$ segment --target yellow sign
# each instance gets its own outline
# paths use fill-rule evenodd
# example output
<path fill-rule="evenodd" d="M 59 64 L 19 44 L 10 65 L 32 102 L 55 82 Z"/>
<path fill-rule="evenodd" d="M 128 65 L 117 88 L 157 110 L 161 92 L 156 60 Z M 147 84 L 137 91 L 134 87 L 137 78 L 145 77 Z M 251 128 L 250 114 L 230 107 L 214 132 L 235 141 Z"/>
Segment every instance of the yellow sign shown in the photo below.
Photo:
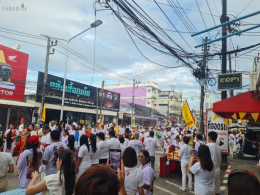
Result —
<path fill-rule="evenodd" d="M 251 113 L 251 114 L 255 121 L 256 122 L 258 118 L 259 114 L 260 113 Z"/>
<path fill-rule="evenodd" d="M 182 107 L 182 111 L 183 117 L 187 125 L 187 127 L 191 127 L 191 126 L 195 125 L 195 123 L 191 112 L 187 101 L 186 100 Z"/>
<path fill-rule="evenodd" d="M 245 117 L 246 113 L 244 112 L 239 112 L 239 115 L 241 120 Z"/>
<path fill-rule="evenodd" d="M 237 116 L 235 112 L 231 117 L 237 120 Z"/>
<path fill-rule="evenodd" d="M 44 103 L 44 105 L 41 119 L 44 123 L 45 122 L 46 114 L 46 107 Z"/>
<path fill-rule="evenodd" d="M 219 118 L 219 115 L 215 114 L 214 119 L 213 117 L 213 121 Z"/>

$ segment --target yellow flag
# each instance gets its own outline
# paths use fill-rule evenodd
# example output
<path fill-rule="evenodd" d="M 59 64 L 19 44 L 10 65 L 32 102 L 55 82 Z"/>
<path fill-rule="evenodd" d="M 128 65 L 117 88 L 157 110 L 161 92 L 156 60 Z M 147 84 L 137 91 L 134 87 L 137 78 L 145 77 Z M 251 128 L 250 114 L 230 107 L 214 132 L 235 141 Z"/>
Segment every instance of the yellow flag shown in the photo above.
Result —
<path fill-rule="evenodd" d="M 104 115 L 102 116 L 102 120 L 101 124 L 104 125 Z"/>
<path fill-rule="evenodd" d="M 227 126 L 229 119 L 223 119 L 225 125 Z"/>
<path fill-rule="evenodd" d="M 117 136 L 118 132 L 118 126 L 117 124 L 115 128 L 114 131 L 115 129 L 115 133 Z"/>
<path fill-rule="evenodd" d="M 45 122 L 46 114 L 46 107 L 44 103 L 44 105 L 41 119 L 44 123 Z"/>
<path fill-rule="evenodd" d="M 251 113 L 251 114 L 255 121 L 256 122 L 258 118 L 259 114 L 260 113 Z"/>
<path fill-rule="evenodd" d="M 191 112 L 187 101 L 186 100 L 182 107 L 182 111 L 183 117 L 187 125 L 187 127 L 191 127 L 191 126 L 195 125 L 195 124 L 192 113 Z"/>
<path fill-rule="evenodd" d="M 246 113 L 244 112 L 239 112 L 239 115 L 241 120 L 245 117 Z"/>
<path fill-rule="evenodd" d="M 172 125 L 171 121 L 170 123 L 169 121 L 169 127 L 173 126 Z"/>
<path fill-rule="evenodd" d="M 231 117 L 237 120 L 237 116 L 235 112 Z"/>
<path fill-rule="evenodd" d="M 214 119 L 213 117 L 213 121 L 219 118 L 219 115 L 215 114 Z"/>
<path fill-rule="evenodd" d="M 132 126 L 135 126 L 135 121 L 134 119 Z"/>

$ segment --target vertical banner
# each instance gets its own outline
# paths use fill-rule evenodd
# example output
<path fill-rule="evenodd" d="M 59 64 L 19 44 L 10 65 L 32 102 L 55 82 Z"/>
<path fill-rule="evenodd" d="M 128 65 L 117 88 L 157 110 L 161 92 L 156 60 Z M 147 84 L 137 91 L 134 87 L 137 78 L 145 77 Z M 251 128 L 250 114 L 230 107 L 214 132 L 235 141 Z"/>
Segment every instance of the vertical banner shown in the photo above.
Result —
<path fill-rule="evenodd" d="M 44 103 L 43 111 L 41 119 L 44 123 L 45 122 L 46 114 L 46 107 Z"/>
<path fill-rule="evenodd" d="M 187 100 L 186 100 L 182 107 L 182 111 L 183 117 L 187 125 L 187 127 L 191 127 L 191 126 L 195 125 L 195 124 L 192 113 L 191 113 Z"/>
<path fill-rule="evenodd" d="M 224 143 L 221 147 L 221 153 L 224 154 L 228 154 L 229 152 L 228 132 L 228 119 L 224 119 L 220 117 L 214 120 L 215 114 L 212 109 L 207 109 L 206 116 L 206 138 L 209 131 L 215 131 L 218 135 L 219 140 L 220 140 Z M 224 124 L 226 123 L 227 125 Z M 206 142 L 208 141 L 207 139 Z"/>

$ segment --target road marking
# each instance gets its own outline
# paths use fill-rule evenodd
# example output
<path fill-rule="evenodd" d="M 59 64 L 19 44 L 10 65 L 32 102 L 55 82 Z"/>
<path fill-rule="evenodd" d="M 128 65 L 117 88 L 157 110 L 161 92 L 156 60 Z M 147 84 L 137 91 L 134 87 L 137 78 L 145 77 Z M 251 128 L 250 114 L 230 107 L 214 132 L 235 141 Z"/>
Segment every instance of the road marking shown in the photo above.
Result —
<path fill-rule="evenodd" d="M 183 186 L 181 186 L 179 185 L 168 181 L 164 181 L 167 183 L 174 186 L 179 188 Z M 195 194 L 195 192 L 193 191 L 185 191 L 187 192 L 191 192 L 189 193 Z"/>
<path fill-rule="evenodd" d="M 174 195 L 178 195 L 170 191 L 160 187 L 156 185 L 154 185 L 154 187 L 168 193 L 169 194 Z"/>

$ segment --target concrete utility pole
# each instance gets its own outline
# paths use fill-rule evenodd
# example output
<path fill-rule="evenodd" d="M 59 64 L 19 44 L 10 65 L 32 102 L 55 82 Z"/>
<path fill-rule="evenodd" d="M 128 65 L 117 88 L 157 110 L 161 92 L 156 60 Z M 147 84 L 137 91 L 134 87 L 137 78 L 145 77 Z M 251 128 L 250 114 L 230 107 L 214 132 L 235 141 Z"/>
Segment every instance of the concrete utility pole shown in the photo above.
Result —
<path fill-rule="evenodd" d="M 103 93 L 104 85 L 104 81 L 102 81 L 102 88 L 101 95 L 100 108 L 100 119 L 102 122 L 102 104 L 104 92 Z"/>
<path fill-rule="evenodd" d="M 135 79 L 133 79 L 133 83 L 132 96 L 132 106 L 131 113 L 132 111 L 131 116 L 131 127 L 133 123 L 134 106 L 134 97 L 135 83 Z"/>
<path fill-rule="evenodd" d="M 206 62 L 207 50 L 208 46 L 206 45 L 204 45 L 204 49 L 203 62 L 202 69 L 201 67 L 202 80 L 200 84 L 201 84 L 201 93 L 200 110 L 200 129 L 199 131 L 202 136 L 204 133 L 204 120 L 203 122 L 204 114 L 204 105 L 205 91 L 204 87 L 205 83 L 205 71 L 207 60 Z M 205 40 L 205 42 L 208 42 L 208 37 L 206 37 Z"/>
<path fill-rule="evenodd" d="M 230 73 L 232 73 L 231 60 L 231 54 L 229 54 L 229 69 Z M 234 96 L 234 91 L 232 90 L 230 90 L 230 97 Z"/>
<path fill-rule="evenodd" d="M 98 94 L 98 88 L 96 88 L 96 125 L 98 122 L 98 97 L 99 99 Z"/>
<path fill-rule="evenodd" d="M 44 80 L 42 94 L 41 109 L 40 118 L 41 116 L 42 115 L 45 102 L 45 91 L 47 82 L 48 74 L 48 65 L 49 61 L 50 45 L 50 39 L 51 38 L 47 37 L 47 50 L 46 55 L 45 70 Z"/>

